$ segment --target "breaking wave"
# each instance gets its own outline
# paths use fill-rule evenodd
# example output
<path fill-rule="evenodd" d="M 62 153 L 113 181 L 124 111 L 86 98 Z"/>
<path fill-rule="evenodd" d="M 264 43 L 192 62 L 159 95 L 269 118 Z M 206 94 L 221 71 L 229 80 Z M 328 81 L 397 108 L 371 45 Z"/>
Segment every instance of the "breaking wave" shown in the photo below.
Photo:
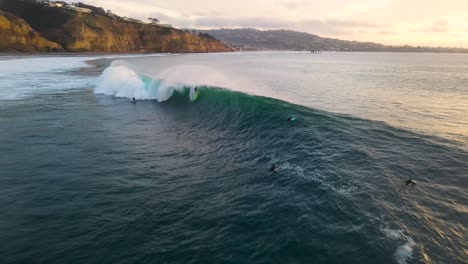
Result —
<path fill-rule="evenodd" d="M 102 74 L 97 81 L 95 91 L 96 94 L 100 94 L 111 95 L 116 97 L 133 98 L 140 100 L 156 100 L 159 102 L 167 101 L 175 92 L 182 93 L 187 90 L 191 90 L 189 94 L 193 101 L 194 88 L 198 86 L 209 87 L 248 87 L 244 83 L 228 78 L 227 76 L 208 67 L 193 65 L 175 66 L 164 70 L 158 74 L 147 74 L 139 70 L 133 65 L 124 61 L 119 60 L 113 62 Z"/>

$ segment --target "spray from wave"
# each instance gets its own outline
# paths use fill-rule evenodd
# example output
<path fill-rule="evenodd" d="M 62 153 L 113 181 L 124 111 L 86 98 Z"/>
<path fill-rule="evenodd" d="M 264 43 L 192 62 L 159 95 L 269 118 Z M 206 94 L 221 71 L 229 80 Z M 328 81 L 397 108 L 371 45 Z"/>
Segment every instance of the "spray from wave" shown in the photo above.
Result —
<path fill-rule="evenodd" d="M 221 87 L 225 88 L 240 87 L 249 87 L 245 82 L 233 80 L 222 73 L 216 71 L 208 67 L 196 65 L 191 65 L 175 66 L 164 70 L 157 74 L 145 73 L 126 61 L 119 60 L 113 62 L 102 74 L 97 81 L 95 91 L 96 94 L 100 94 L 111 95 L 116 97 L 133 98 L 140 100 L 156 100 L 159 102 L 167 101 L 175 92 L 182 93 L 186 90 L 190 90 L 189 96 L 192 102 L 195 98 L 194 88 L 198 86 L 209 87 Z"/>

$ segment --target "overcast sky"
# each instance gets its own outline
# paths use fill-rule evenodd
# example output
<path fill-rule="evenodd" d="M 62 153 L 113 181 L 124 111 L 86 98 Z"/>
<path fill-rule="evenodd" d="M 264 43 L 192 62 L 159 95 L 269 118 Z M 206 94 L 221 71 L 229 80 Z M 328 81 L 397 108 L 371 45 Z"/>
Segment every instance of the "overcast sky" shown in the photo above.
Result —
<path fill-rule="evenodd" d="M 288 29 L 307 32 L 323 36 L 351 40 L 380 42 L 386 44 L 397 44 L 468 47 L 468 0 L 238 0 L 234 1 L 212 0 L 81 0 L 82 2 L 103 7 L 111 10 L 118 15 L 134 17 L 145 20 L 149 17 L 156 17 L 163 23 L 168 23 L 179 28 L 221 28 L 252 27 L 262 29 Z"/>

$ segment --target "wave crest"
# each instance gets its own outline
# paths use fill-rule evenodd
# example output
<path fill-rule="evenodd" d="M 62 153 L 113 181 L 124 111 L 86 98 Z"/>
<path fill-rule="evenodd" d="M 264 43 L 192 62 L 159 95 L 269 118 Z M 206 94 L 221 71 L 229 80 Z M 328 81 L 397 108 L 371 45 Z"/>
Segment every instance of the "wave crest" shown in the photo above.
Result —
<path fill-rule="evenodd" d="M 235 83 L 223 74 L 207 67 L 192 65 L 175 66 L 167 69 L 156 75 L 144 74 L 137 70 L 135 66 L 125 61 L 118 60 L 112 63 L 101 75 L 98 79 L 94 93 L 99 94 L 111 95 L 117 97 L 133 98 L 141 100 L 145 99 L 150 100 L 156 100 L 160 102 L 168 100 L 173 94 L 176 91 L 183 94 L 185 89 L 190 89 L 189 97 L 192 102 L 196 98 L 194 90 L 195 86 L 212 87 L 236 87 Z"/>

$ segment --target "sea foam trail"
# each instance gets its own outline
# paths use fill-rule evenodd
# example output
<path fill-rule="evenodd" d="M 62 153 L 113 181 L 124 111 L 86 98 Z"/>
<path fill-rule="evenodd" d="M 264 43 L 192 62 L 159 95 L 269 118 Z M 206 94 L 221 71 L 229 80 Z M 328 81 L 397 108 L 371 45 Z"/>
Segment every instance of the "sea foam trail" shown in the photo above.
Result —
<path fill-rule="evenodd" d="M 102 74 L 98 79 L 96 83 L 95 93 L 100 94 L 111 95 L 117 97 L 133 98 L 141 100 L 156 100 L 160 102 L 168 100 L 172 96 L 174 92 L 178 92 L 182 93 L 185 88 L 190 88 L 190 96 L 193 100 L 193 88 L 198 86 L 228 88 L 250 93 L 256 93 L 247 82 L 238 78 L 233 78 L 226 75 L 209 67 L 197 65 L 180 65 L 167 68 L 156 74 L 152 73 L 146 73 L 137 69 L 134 65 L 125 61 L 119 60 L 113 62 Z"/>
<path fill-rule="evenodd" d="M 397 263 L 402 264 L 407 264 L 410 259 L 412 259 L 413 248 L 415 245 L 414 239 L 408 238 L 408 241 L 403 245 L 398 248 L 394 255 L 396 260 L 397 260 Z"/>
<path fill-rule="evenodd" d="M 29 57 L 19 56 L 0 56 L 0 101 L 22 100 L 30 98 L 40 94 L 48 94 L 59 93 L 68 90 L 86 87 L 89 83 L 94 83 L 96 78 L 92 76 L 75 75 L 72 77 L 66 73 L 70 71 L 77 70 L 83 68 L 94 67 L 86 61 L 101 59 L 109 59 L 136 57 L 143 57 L 134 55 L 119 55 L 91 56 L 64 56 Z M 150 55 L 144 55 L 145 57 L 150 56 L 169 56 L 166 54 L 154 54 Z"/>
<path fill-rule="evenodd" d="M 410 237 L 404 234 L 404 230 L 398 229 L 383 228 L 382 231 L 388 238 L 402 242 L 403 244 L 399 246 L 394 254 L 394 256 L 398 264 L 407 264 L 409 260 L 413 259 L 413 251 L 414 247 L 416 244 L 414 240 Z"/>
<path fill-rule="evenodd" d="M 24 58 L 0 60 L 0 100 L 19 100 L 32 97 L 37 94 L 42 94 L 53 93 L 78 87 L 83 87 L 88 83 L 90 78 L 85 77 L 75 78 L 70 78 L 63 74 L 64 72 L 85 67 L 91 67 L 85 61 L 90 59 L 85 57 L 45 57 L 43 58 Z"/>

